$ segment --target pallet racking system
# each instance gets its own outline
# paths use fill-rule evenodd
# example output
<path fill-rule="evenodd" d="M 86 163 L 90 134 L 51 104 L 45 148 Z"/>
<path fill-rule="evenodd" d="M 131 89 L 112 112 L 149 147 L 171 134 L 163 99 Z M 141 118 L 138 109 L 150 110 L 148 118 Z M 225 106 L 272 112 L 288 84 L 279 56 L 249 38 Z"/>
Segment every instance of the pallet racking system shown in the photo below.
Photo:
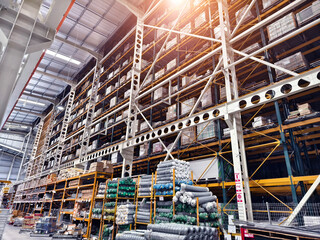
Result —
<path fill-rule="evenodd" d="M 75 98 L 72 105 L 67 103 L 65 113 L 71 110 L 70 119 L 57 116 L 53 128 L 55 132 L 47 149 L 42 153 L 57 157 L 44 159 L 51 167 L 35 174 L 28 174 L 28 181 L 68 167 L 83 166 L 100 158 L 112 159 L 114 163 L 115 176 L 129 176 L 143 172 L 152 173 L 160 160 L 176 157 L 182 160 L 195 161 L 204 157 L 212 157 L 210 164 L 219 161 L 221 182 L 206 184 L 222 196 L 224 206 L 235 200 L 238 205 L 238 215 L 241 220 L 253 220 L 251 201 L 260 201 L 265 194 L 270 201 L 288 202 L 292 201 L 296 203 L 315 179 L 320 167 L 317 162 L 319 145 L 319 114 L 302 111 L 299 117 L 295 110 L 303 103 L 309 103 L 314 111 L 320 111 L 318 104 L 319 66 L 319 20 L 317 12 L 319 1 L 296 0 L 229 1 L 190 0 L 178 7 L 162 0 L 150 7 L 144 15 L 139 15 L 136 27 L 131 30 L 127 29 L 127 34 L 101 59 L 96 60 L 97 64 L 74 88 Z M 69 124 L 65 136 L 59 142 L 62 147 L 61 162 L 54 153 L 59 145 L 51 141 L 59 135 L 57 128 L 64 122 Z M 214 122 L 214 138 L 198 140 L 201 133 L 196 130 L 201 123 L 206 127 Z M 286 21 L 293 23 L 289 27 L 281 28 Z M 173 111 L 177 115 L 167 117 L 168 111 Z M 33 170 L 34 162 L 33 158 L 28 168 Z M 42 135 L 50 133 L 42 128 Z M 160 151 L 152 152 L 153 146 Z M 287 64 L 289 56 L 290 62 L 299 64 Z M 306 15 L 305 10 L 312 13 Z"/>

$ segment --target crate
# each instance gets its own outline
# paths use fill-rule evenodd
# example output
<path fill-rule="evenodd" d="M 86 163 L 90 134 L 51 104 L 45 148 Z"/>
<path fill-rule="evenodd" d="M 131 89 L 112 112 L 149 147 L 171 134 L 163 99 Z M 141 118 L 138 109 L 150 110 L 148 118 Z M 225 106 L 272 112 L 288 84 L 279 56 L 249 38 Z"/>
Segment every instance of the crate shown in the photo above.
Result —
<path fill-rule="evenodd" d="M 181 145 L 183 146 L 192 144 L 196 139 L 196 127 L 194 126 L 192 127 L 191 127 L 187 129 L 182 130 L 181 139 Z"/>
<path fill-rule="evenodd" d="M 183 116 L 189 113 L 194 106 L 196 102 L 196 98 L 194 98 L 196 97 L 189 99 L 182 102 L 181 103 L 181 115 Z"/>
<path fill-rule="evenodd" d="M 262 0 L 262 5 L 264 10 L 266 10 L 266 9 L 271 7 L 277 3 L 278 2 L 282 2 L 278 0 Z"/>
<path fill-rule="evenodd" d="M 308 67 L 308 63 L 306 59 L 302 53 L 301 52 L 297 52 L 299 53 L 294 54 L 279 61 L 274 64 L 289 70 L 293 71 L 301 69 L 304 69 Z M 275 70 L 277 78 L 281 77 L 282 76 L 287 74 L 277 69 Z"/>
<path fill-rule="evenodd" d="M 161 87 L 157 89 L 154 92 L 154 101 L 156 101 L 162 99 L 168 95 L 168 88 L 166 87 Z"/>
<path fill-rule="evenodd" d="M 304 9 L 296 14 L 297 22 L 299 26 L 301 26 L 312 20 L 316 18 L 320 15 L 320 0 L 313 2 L 312 5 Z"/>
<path fill-rule="evenodd" d="M 169 105 L 166 115 L 166 120 L 168 121 L 175 120 L 177 116 L 177 105 L 175 104 L 170 106 Z"/>
<path fill-rule="evenodd" d="M 281 18 L 268 26 L 267 25 L 267 29 L 269 41 L 273 41 L 290 32 L 297 28 L 297 25 L 294 13 L 291 13 Z"/>
<path fill-rule="evenodd" d="M 201 106 L 202 108 L 206 108 L 212 106 L 213 104 L 213 97 L 212 88 L 208 88 L 203 95 L 200 101 L 201 102 Z"/>

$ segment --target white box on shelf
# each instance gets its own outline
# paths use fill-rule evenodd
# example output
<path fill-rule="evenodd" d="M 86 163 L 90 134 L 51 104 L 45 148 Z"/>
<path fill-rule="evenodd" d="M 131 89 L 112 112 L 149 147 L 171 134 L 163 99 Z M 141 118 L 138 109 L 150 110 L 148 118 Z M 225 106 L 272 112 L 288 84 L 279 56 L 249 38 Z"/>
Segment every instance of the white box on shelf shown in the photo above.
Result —
<path fill-rule="evenodd" d="M 171 70 L 175 68 L 176 68 L 177 64 L 177 59 L 176 58 L 172 60 L 168 63 L 166 69 L 167 67 L 167 71 Z"/>
<path fill-rule="evenodd" d="M 157 89 L 154 92 L 154 100 L 156 101 L 165 97 L 168 95 L 168 88 L 164 87 L 161 87 Z"/>
<path fill-rule="evenodd" d="M 208 107 L 213 105 L 213 99 L 212 88 L 208 88 L 203 95 L 203 96 L 200 101 L 201 103 L 201 107 L 204 108 Z"/>
<path fill-rule="evenodd" d="M 114 87 L 115 86 L 111 85 L 107 87 L 105 95 L 107 95 L 111 93 L 114 89 Z"/>
<path fill-rule="evenodd" d="M 181 103 L 181 115 L 185 115 L 189 113 L 195 104 L 196 102 L 196 98 L 194 97 L 195 98 L 191 98 L 186 100 L 182 102 Z"/>
<path fill-rule="evenodd" d="M 117 101 L 117 97 L 114 97 L 110 99 L 110 107 L 111 107 L 115 106 Z"/>
<path fill-rule="evenodd" d="M 175 104 L 170 106 L 169 105 L 166 115 L 166 119 L 167 121 L 174 120 L 177 116 L 177 112 L 176 114 L 177 109 L 177 105 Z"/>
<path fill-rule="evenodd" d="M 199 141 L 204 140 L 210 139 L 216 137 L 215 126 L 215 125 L 214 121 L 208 121 L 210 122 L 201 123 L 197 125 L 197 137 Z"/>

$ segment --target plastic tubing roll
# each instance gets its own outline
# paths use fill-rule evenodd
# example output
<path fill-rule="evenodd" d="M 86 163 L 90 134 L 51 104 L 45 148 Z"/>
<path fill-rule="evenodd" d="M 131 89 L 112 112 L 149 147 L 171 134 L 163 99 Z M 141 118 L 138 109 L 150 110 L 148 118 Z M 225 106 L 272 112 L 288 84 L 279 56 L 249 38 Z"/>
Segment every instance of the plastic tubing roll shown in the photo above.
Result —
<path fill-rule="evenodd" d="M 184 195 L 187 195 L 192 198 L 201 197 L 208 196 L 212 196 L 212 192 L 185 192 Z"/>
<path fill-rule="evenodd" d="M 181 188 L 183 191 L 190 192 L 209 192 L 209 189 L 206 187 L 200 187 L 194 186 L 183 184 L 181 184 Z"/>

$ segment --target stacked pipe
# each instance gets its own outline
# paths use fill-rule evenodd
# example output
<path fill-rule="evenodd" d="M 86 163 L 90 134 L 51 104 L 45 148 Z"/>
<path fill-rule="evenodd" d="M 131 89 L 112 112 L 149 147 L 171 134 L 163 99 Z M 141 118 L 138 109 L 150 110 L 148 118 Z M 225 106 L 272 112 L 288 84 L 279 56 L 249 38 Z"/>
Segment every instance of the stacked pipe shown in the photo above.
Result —
<path fill-rule="evenodd" d="M 104 197 L 106 185 L 106 182 L 100 182 L 99 185 L 97 192 L 96 198 L 97 197 Z"/>
<path fill-rule="evenodd" d="M 155 191 L 156 191 L 155 195 L 173 195 L 174 191 L 173 190 L 173 179 L 175 179 L 175 191 L 179 191 L 180 189 L 180 185 L 183 183 L 187 184 L 191 184 L 190 179 L 191 172 L 189 163 L 185 161 L 174 159 L 175 160 L 171 160 L 160 162 L 157 167 L 157 178 L 156 183 L 154 186 Z M 172 175 L 175 170 L 175 176 Z"/>
<path fill-rule="evenodd" d="M 181 190 L 177 192 L 173 199 L 176 205 L 176 213 L 173 219 L 174 222 L 188 224 L 193 225 L 197 223 L 196 219 L 197 217 L 197 200 L 198 198 L 199 209 L 199 213 L 200 225 L 212 227 L 219 227 L 219 216 L 217 210 L 217 205 L 216 203 L 217 197 L 210 192 L 208 188 L 204 187 L 190 186 L 191 185 L 181 184 Z"/>
<path fill-rule="evenodd" d="M 104 205 L 104 219 L 110 221 L 114 221 L 115 207 L 116 203 L 112 201 L 110 202 L 106 202 Z"/>
<path fill-rule="evenodd" d="M 144 198 L 141 202 L 138 203 L 138 211 L 135 213 L 137 214 L 136 218 L 136 222 L 143 223 L 150 223 L 150 219 L 152 219 L 152 216 L 150 211 L 151 205 L 150 201 L 149 201 Z"/>
<path fill-rule="evenodd" d="M 113 179 L 113 180 L 108 182 L 107 194 L 107 198 L 110 199 L 115 198 L 117 197 L 118 185 L 118 181 L 117 179 Z"/>
<path fill-rule="evenodd" d="M 132 178 L 122 178 L 121 180 L 120 178 L 119 184 L 118 197 L 134 198 L 135 194 L 135 183 Z"/>
<path fill-rule="evenodd" d="M 124 225 L 131 224 L 135 221 L 134 220 L 133 216 L 135 212 L 135 206 L 131 203 L 128 203 L 121 205 L 117 207 L 116 218 L 116 224 L 120 225 Z"/>
<path fill-rule="evenodd" d="M 173 213 L 173 202 L 171 201 L 157 201 L 156 204 L 156 212 L 155 223 L 168 223 L 172 221 Z"/>
<path fill-rule="evenodd" d="M 218 233 L 217 229 L 209 227 L 190 226 L 186 225 L 171 223 L 169 224 L 163 223 L 161 224 L 149 224 L 147 228 L 149 230 L 145 234 L 145 239 L 148 240 L 204 240 L 218 240 Z"/>
<path fill-rule="evenodd" d="M 140 177 L 139 185 L 139 189 L 138 196 L 151 196 L 152 185 L 153 185 L 152 175 L 145 175 Z"/>

